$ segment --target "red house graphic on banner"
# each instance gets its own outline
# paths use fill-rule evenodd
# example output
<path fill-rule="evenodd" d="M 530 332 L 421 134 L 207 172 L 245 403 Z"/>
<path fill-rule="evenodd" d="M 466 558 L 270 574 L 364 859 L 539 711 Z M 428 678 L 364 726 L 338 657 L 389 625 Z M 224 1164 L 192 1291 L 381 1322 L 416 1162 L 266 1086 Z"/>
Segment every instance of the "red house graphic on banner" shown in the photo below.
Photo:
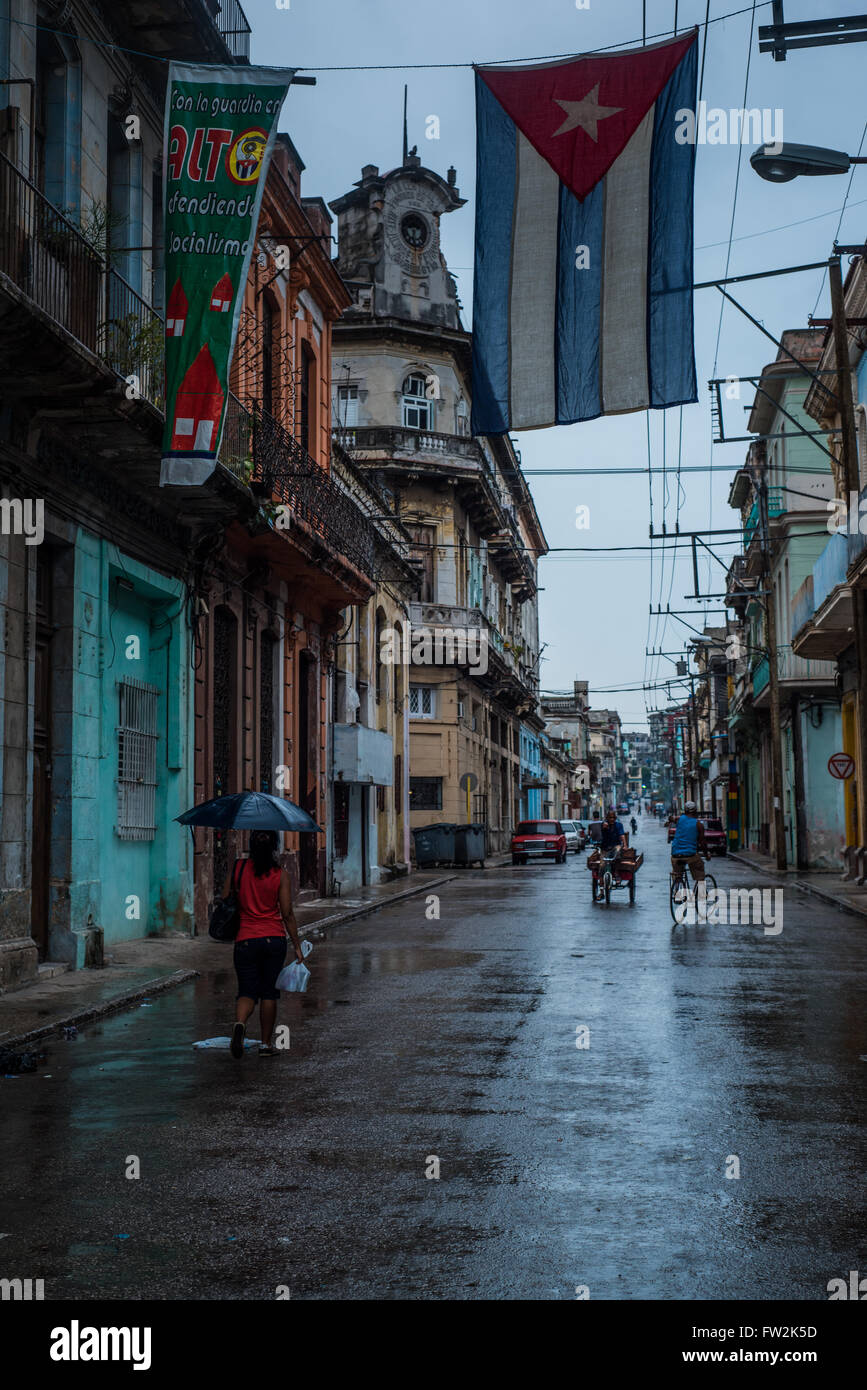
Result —
<path fill-rule="evenodd" d="M 183 336 L 188 309 L 188 302 L 182 286 L 180 280 L 176 280 L 168 301 L 166 317 L 166 336 Z"/>
<path fill-rule="evenodd" d="M 211 310 L 215 312 L 228 312 L 231 304 L 233 293 L 233 287 L 230 277 L 227 271 L 216 284 L 211 292 L 210 303 Z"/>
<path fill-rule="evenodd" d="M 205 343 L 182 379 L 176 398 L 170 449 L 188 452 L 210 452 L 215 449 L 224 396 L 209 348 Z"/>

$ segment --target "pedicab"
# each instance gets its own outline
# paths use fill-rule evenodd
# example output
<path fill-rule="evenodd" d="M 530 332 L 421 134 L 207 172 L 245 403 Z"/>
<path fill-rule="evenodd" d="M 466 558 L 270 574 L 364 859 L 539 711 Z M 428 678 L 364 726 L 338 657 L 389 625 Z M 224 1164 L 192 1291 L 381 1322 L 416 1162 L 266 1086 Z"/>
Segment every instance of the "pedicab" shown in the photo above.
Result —
<path fill-rule="evenodd" d="M 634 904 L 637 872 L 643 862 L 644 854 L 638 854 L 634 848 L 623 848 L 618 846 L 604 849 L 599 847 L 588 857 L 587 866 L 591 873 L 592 902 L 604 902 L 609 906 L 612 891 L 623 889 L 627 891 L 629 904 Z"/>

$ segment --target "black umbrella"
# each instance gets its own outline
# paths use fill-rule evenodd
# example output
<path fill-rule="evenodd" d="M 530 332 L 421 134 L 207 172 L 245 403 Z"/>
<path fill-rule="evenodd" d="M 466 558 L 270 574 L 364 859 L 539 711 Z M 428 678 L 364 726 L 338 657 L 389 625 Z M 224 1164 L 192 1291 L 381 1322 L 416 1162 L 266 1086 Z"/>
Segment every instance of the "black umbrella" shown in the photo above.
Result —
<path fill-rule="evenodd" d="M 311 832 L 322 833 L 320 828 L 305 810 L 288 800 L 262 792 L 245 791 L 219 797 L 190 809 L 174 819 L 183 824 L 206 826 L 222 830 L 231 829 L 267 829 L 281 831 Z"/>

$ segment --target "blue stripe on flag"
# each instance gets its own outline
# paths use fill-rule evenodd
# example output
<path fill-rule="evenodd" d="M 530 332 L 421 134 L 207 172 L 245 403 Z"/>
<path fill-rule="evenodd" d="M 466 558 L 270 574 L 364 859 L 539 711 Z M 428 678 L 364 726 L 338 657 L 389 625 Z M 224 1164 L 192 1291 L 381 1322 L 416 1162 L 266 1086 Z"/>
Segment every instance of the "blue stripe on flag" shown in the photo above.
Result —
<path fill-rule="evenodd" d="M 602 412 L 599 360 L 603 258 L 604 180 L 599 182 L 582 204 L 561 182 L 558 231 L 559 243 L 557 322 L 557 424 L 597 418 Z M 576 265 L 579 247 L 588 247 L 589 268 L 579 269 Z"/>
<path fill-rule="evenodd" d="M 512 219 L 515 197 L 517 128 L 480 77 L 476 73 L 477 169 L 474 286 L 473 297 L 473 371 L 472 434 L 477 435 L 505 433 L 510 427 L 509 396 L 509 314 L 511 267 Z"/>
<path fill-rule="evenodd" d="M 651 164 L 649 222 L 647 333 L 651 407 L 669 406 L 697 401 L 693 332 L 693 195 L 695 144 L 678 144 L 675 139 L 675 114 L 683 108 L 695 110 L 698 44 L 694 43 L 674 72 L 657 101 Z M 674 288 L 677 293 L 660 293 Z"/>

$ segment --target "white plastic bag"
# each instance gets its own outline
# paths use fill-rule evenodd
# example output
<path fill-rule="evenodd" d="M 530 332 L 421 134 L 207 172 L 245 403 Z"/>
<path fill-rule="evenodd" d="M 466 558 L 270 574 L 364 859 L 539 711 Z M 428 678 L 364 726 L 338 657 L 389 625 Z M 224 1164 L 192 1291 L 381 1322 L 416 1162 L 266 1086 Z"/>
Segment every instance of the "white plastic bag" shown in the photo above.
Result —
<path fill-rule="evenodd" d="M 295 960 L 281 970 L 275 982 L 275 988 L 287 992 L 306 992 L 310 976 L 310 971 L 305 965 Z M 306 959 L 312 950 L 312 943 L 305 939 L 301 945 L 302 955 Z"/>

